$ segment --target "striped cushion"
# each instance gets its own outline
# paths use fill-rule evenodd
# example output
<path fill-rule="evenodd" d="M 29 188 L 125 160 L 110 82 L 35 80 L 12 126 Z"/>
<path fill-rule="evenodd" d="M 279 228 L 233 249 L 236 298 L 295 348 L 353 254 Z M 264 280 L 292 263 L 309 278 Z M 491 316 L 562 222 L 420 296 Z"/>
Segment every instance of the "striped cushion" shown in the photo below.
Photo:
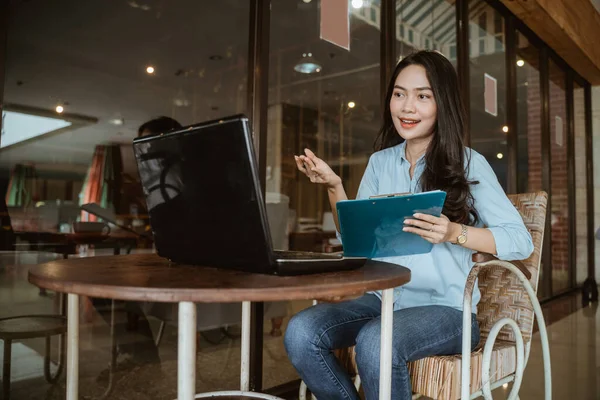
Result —
<path fill-rule="evenodd" d="M 459 399 L 461 390 L 461 355 L 441 356 L 429 357 L 409 363 L 409 369 L 413 391 L 434 399 Z M 492 353 L 490 371 L 492 382 L 510 375 L 516 371 L 516 348 L 513 343 L 497 340 Z M 479 347 L 476 351 L 471 353 L 471 394 L 482 388 L 482 374 L 483 348 Z"/>
<path fill-rule="evenodd" d="M 432 356 L 408 363 L 413 392 L 435 399 L 459 399 L 461 390 L 461 355 L 453 355 L 449 356 Z M 492 354 L 491 361 L 490 376 L 493 382 L 508 376 L 516 371 L 516 346 L 511 342 L 496 340 Z M 483 349 L 484 343 L 480 342 L 479 346 L 471 355 L 471 394 L 482 388 L 482 373 Z M 353 377 L 357 370 L 354 347 L 351 347 L 333 351 L 340 363 Z"/>

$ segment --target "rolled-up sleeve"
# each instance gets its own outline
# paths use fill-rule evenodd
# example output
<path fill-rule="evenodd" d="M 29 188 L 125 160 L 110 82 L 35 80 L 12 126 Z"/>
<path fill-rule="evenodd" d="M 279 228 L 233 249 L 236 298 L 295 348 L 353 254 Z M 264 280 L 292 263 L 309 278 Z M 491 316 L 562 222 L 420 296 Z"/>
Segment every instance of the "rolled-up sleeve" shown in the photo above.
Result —
<path fill-rule="evenodd" d="M 469 171 L 469 179 L 479 181 L 479 184 L 471 186 L 471 191 L 474 198 L 474 205 L 481 223 L 492 232 L 496 247 L 496 256 L 502 260 L 522 260 L 528 258 L 532 253 L 534 248 L 531 236 L 524 224 L 521 215 L 506 195 L 490 165 L 484 157 L 474 151 L 470 151 L 467 155 L 471 157 Z"/>

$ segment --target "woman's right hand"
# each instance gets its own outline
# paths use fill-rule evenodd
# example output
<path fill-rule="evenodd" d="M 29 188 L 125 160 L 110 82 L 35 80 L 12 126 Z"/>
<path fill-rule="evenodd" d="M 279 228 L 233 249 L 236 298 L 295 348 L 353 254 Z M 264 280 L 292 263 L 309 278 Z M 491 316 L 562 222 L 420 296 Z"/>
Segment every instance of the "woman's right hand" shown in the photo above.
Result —
<path fill-rule="evenodd" d="M 328 188 L 334 188 L 337 186 L 341 185 L 341 180 L 339 176 L 333 172 L 329 165 L 319 158 L 309 149 L 305 149 L 305 155 L 294 156 L 298 169 L 302 172 L 314 183 L 324 184 Z"/>

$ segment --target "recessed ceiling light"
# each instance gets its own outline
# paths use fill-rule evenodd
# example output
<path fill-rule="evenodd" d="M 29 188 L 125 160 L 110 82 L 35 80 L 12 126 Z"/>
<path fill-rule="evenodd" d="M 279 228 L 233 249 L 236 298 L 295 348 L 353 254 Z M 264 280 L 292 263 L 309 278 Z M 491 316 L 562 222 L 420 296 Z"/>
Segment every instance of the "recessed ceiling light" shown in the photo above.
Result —
<path fill-rule="evenodd" d="M 303 2 L 307 4 L 311 2 L 311 0 L 303 0 Z"/>
<path fill-rule="evenodd" d="M 508 126 L 503 126 L 502 129 L 503 132 L 507 133 L 509 130 Z"/>
<path fill-rule="evenodd" d="M 149 74 L 154 74 L 155 70 L 156 69 L 152 66 L 148 66 L 146 69 L 146 72 Z"/>
<path fill-rule="evenodd" d="M 503 157 L 503 153 L 497 153 L 496 157 L 499 159 L 502 159 Z"/>
<path fill-rule="evenodd" d="M 64 109 L 63 106 L 59 105 L 55 107 L 55 109 L 58 114 L 63 113 Z"/>
<path fill-rule="evenodd" d="M 356 106 L 355 102 L 351 101 L 349 102 L 348 103 L 348 107 L 350 108 L 354 108 Z"/>
<path fill-rule="evenodd" d="M 124 119 L 122 118 L 112 118 L 114 119 L 110 119 L 109 122 L 111 124 L 118 126 L 124 125 Z"/>
<path fill-rule="evenodd" d="M 517 66 L 521 67 L 524 66 L 525 63 L 524 60 L 521 59 L 516 62 Z"/>

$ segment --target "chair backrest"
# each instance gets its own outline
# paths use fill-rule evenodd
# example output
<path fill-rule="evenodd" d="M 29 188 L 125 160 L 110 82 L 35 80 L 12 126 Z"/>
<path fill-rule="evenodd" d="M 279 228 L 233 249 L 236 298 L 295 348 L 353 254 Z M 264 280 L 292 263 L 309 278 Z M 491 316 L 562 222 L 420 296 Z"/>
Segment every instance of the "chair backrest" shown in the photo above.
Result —
<path fill-rule="evenodd" d="M 525 343 L 531 339 L 534 319 L 533 307 L 525 290 L 514 274 L 501 267 L 489 267 L 479 272 L 478 283 L 482 298 L 478 304 L 478 318 L 482 339 L 486 338 L 495 322 L 502 318 L 507 317 L 516 321 L 520 327 Z M 530 283 L 537 294 L 546 216 L 547 192 L 542 192 L 508 195 L 509 198 L 520 213 L 533 239 L 534 250 L 531 256 L 522 262 L 531 273 Z M 497 335 L 500 340 L 514 341 L 514 335 L 510 327 L 506 327 Z"/>

